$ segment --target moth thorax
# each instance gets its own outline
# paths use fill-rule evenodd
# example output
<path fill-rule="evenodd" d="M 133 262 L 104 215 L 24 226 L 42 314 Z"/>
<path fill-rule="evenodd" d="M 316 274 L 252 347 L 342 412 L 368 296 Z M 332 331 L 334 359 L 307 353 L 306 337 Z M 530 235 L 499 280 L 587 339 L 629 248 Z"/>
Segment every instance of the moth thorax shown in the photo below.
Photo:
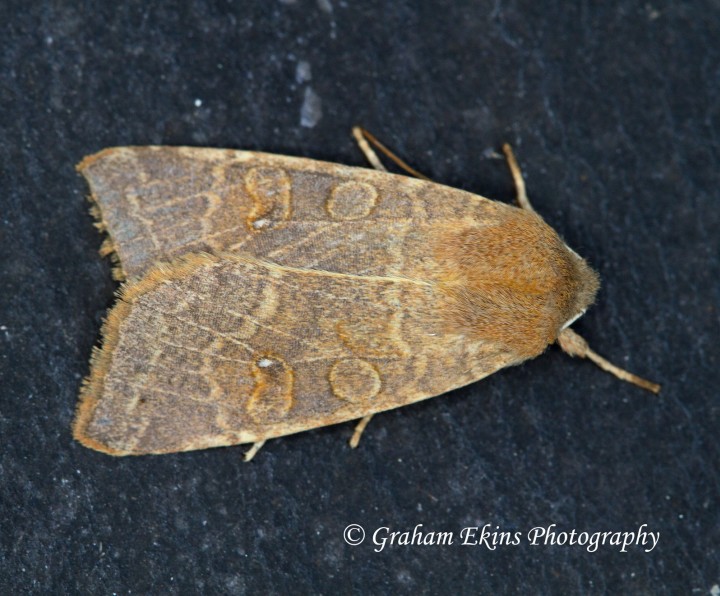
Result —
<path fill-rule="evenodd" d="M 444 278 L 443 289 L 446 301 L 444 317 L 453 331 L 468 334 L 479 340 L 494 343 L 516 354 L 520 360 L 538 355 L 555 340 L 565 324 L 581 315 L 592 303 L 599 286 L 598 276 L 583 259 L 566 246 L 554 230 L 535 214 L 508 206 L 501 206 L 498 219 L 490 225 L 471 226 L 461 230 L 447 230 L 436 243 L 436 255 L 442 266 Z"/>

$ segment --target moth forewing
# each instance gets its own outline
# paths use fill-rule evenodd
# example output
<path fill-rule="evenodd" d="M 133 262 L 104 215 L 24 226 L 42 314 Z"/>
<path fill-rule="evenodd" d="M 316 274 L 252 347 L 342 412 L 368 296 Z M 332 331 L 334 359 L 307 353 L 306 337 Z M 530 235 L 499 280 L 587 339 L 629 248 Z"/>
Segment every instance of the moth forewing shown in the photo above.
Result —
<path fill-rule="evenodd" d="M 421 280 L 331 273 L 278 266 L 244 254 L 186 256 L 171 266 L 151 270 L 143 280 L 129 286 L 107 321 L 103 334 L 108 346 L 95 359 L 90 379 L 84 389 L 74 434 L 83 444 L 115 454 L 161 453 L 256 441 L 358 418 L 437 395 L 473 381 L 513 362 L 513 354 L 497 345 L 444 330 L 444 322 L 436 314 L 444 299 L 438 286 Z"/>

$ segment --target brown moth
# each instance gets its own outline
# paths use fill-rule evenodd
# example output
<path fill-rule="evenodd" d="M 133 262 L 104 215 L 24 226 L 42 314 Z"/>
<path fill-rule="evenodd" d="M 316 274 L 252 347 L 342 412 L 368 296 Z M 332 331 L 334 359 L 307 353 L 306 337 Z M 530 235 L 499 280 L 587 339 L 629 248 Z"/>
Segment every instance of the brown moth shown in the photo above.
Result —
<path fill-rule="evenodd" d="M 126 281 L 104 325 L 102 348 L 94 350 L 90 374 L 83 385 L 73 434 L 83 445 L 113 455 L 166 453 L 254 442 L 251 458 L 265 439 L 363 417 L 353 439 L 354 446 L 371 415 L 441 394 L 538 355 L 555 341 L 574 355 L 597 356 L 567 327 L 592 304 L 599 284 L 597 274 L 530 208 L 515 160 L 506 148 L 522 209 L 421 179 L 311 160 L 246 151 L 160 146 L 112 148 L 84 159 L 77 168 L 89 182 L 98 227 L 108 235 L 100 252 L 114 256 L 116 278 Z M 359 141 L 371 160 L 377 158 L 356 130 Z M 631 376 L 652 391 L 660 388 Z"/>

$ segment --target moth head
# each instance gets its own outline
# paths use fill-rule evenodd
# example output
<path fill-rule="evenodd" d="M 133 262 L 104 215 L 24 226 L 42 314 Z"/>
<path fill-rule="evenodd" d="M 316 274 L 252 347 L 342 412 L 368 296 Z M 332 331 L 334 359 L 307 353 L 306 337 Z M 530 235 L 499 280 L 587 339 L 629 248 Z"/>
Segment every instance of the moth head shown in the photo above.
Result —
<path fill-rule="evenodd" d="M 597 292 L 599 288 L 599 277 L 595 271 L 588 265 L 589 264 L 565 243 L 564 246 L 570 256 L 568 260 L 570 261 L 569 267 L 571 272 L 568 282 L 573 289 L 572 294 L 572 298 L 568 303 L 568 310 L 565 312 L 571 312 L 571 315 L 563 324 L 560 331 L 567 328 L 584 315 L 587 310 L 593 303 Z"/>

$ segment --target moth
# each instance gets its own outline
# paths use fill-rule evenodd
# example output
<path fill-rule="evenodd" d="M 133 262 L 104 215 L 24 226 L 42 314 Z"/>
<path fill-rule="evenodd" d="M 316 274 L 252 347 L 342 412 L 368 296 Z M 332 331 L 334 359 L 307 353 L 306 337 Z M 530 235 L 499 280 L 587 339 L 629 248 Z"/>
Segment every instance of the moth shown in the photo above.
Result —
<path fill-rule="evenodd" d="M 568 327 L 593 303 L 599 283 L 597 275 L 530 206 L 520 170 L 509 146 L 504 148 L 517 189 L 519 208 L 423 179 L 306 159 L 254 152 L 204 148 L 155 146 L 110 148 L 85 158 L 77 167 L 89 183 L 97 227 L 106 235 L 100 254 L 113 256 L 115 278 L 125 281 L 102 329 L 102 347 L 93 351 L 90 373 L 82 386 L 73 434 L 83 445 L 113 455 L 160 454 L 253 442 L 249 460 L 267 439 L 360 418 L 350 444 L 355 446 L 371 415 L 442 394 L 539 355 L 554 341 L 572 355 L 586 356 L 621 377 L 656 392 L 660 387 L 617 368 L 596 354 Z M 356 127 L 355 136 L 373 166 L 383 168 L 370 142 L 413 174 L 417 174 L 367 132 Z"/>

